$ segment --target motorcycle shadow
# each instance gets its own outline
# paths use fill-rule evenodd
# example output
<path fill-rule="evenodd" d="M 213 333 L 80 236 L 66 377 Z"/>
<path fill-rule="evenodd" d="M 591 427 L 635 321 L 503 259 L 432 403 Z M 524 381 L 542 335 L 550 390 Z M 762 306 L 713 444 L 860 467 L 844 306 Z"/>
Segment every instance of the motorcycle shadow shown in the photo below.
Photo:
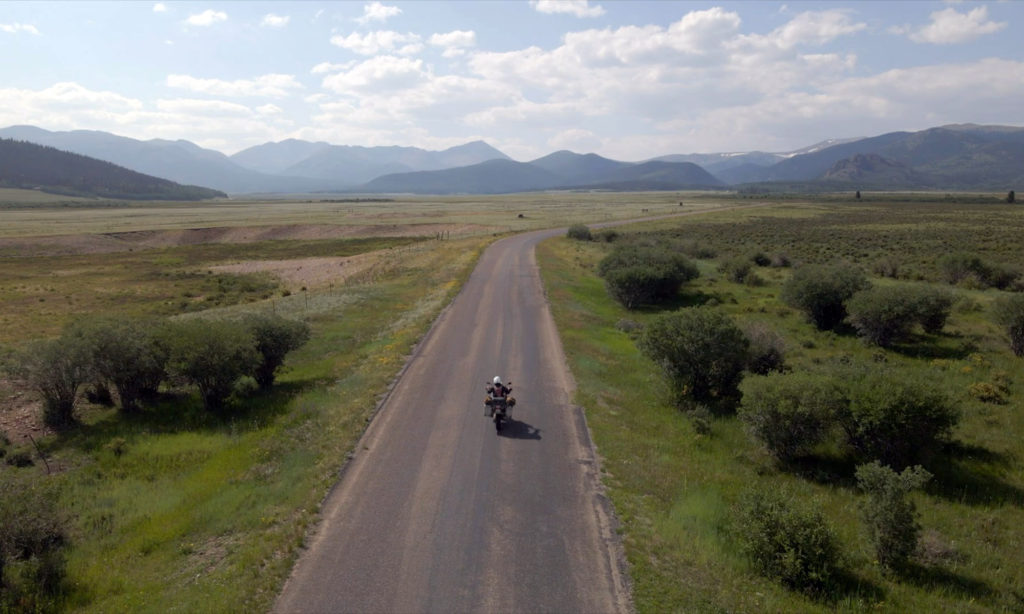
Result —
<path fill-rule="evenodd" d="M 500 436 L 514 439 L 541 440 L 540 430 L 527 423 L 509 417 L 503 425 L 501 430 L 497 434 Z"/>

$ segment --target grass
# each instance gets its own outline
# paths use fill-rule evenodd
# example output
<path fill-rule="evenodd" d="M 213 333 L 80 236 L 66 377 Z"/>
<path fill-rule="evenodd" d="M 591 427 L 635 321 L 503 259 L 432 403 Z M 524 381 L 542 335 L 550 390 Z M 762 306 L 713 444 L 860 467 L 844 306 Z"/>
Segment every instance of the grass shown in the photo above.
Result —
<path fill-rule="evenodd" d="M 14 343 L 27 339 L 56 334 L 66 322 L 75 317 L 113 310 L 124 313 L 168 316 L 267 299 L 282 292 L 279 281 L 265 273 L 230 274 L 211 271 L 210 266 L 248 260 L 283 260 L 304 257 L 347 256 L 401 247 L 423 240 L 418 238 L 388 237 L 369 239 L 345 239 L 310 241 L 287 240 L 236 244 L 215 243 L 103 254 L 41 255 L 14 255 L 0 253 L 0 343 Z"/>
<path fill-rule="evenodd" d="M 124 417 L 114 410 L 88 406 L 81 411 L 82 425 L 41 443 L 57 473 L 47 478 L 42 464 L 22 470 L 0 464 L 0 480 L 7 471 L 29 471 L 58 484 L 71 527 L 67 586 L 61 607 L 84 612 L 145 611 L 265 611 L 271 606 L 316 518 L 319 505 L 376 408 L 378 398 L 402 366 L 407 354 L 468 274 L 489 238 L 471 238 L 449 241 L 409 242 L 392 250 L 364 278 L 341 288 L 312 292 L 307 296 L 228 306 L 212 312 L 268 309 L 309 320 L 314 330 L 312 341 L 289 358 L 287 370 L 270 396 L 257 395 L 251 383 L 239 388 L 232 419 L 220 419 L 204 413 L 196 396 L 175 394 L 147 407 L 142 416 Z"/>
<path fill-rule="evenodd" d="M 577 401 L 583 408 L 603 463 L 604 480 L 619 517 L 639 612 L 940 611 L 977 612 L 1021 610 L 1024 581 L 1024 493 L 1022 384 L 1020 364 L 983 311 L 996 292 L 956 288 L 960 304 L 941 336 L 922 335 L 888 353 L 865 345 L 851 334 L 820 333 L 778 299 L 779 286 L 789 275 L 786 269 L 755 268 L 765 285 L 749 286 L 728 282 L 717 271 L 717 260 L 698 261 L 703 276 L 688 285 L 674 308 L 710 302 L 741 322 L 760 322 L 782 334 L 787 344 L 787 364 L 794 369 L 817 369 L 838 359 L 886 360 L 894 369 L 920 370 L 955 397 L 964 417 L 931 485 L 915 496 L 925 529 L 925 558 L 902 578 L 884 575 L 876 564 L 857 510 L 860 498 L 852 479 L 852 466 L 836 451 L 823 450 L 816 463 L 780 468 L 749 439 L 735 416 L 713 416 L 706 434 L 672 405 L 658 368 L 639 353 L 623 322 L 643 323 L 659 313 L 655 308 L 629 312 L 612 302 L 593 270 L 609 246 L 558 238 L 540 245 L 538 257 L 554 313 L 578 387 Z M 881 226 L 905 237 L 888 248 L 903 260 L 937 258 L 946 240 L 1008 264 L 1023 265 L 1006 242 L 1005 232 L 987 233 L 996 223 L 1015 233 L 1023 229 L 1024 209 L 965 205 L 958 216 L 952 203 L 909 202 L 857 204 L 789 203 L 753 210 L 723 212 L 634 226 L 645 231 L 663 231 L 715 247 L 719 258 L 760 250 L 770 253 L 784 249 L 809 261 L 818 258 L 824 241 L 832 251 L 867 265 L 885 240 L 863 241 Z M 730 522 L 740 493 L 751 487 L 790 490 L 817 503 L 838 532 L 846 558 L 845 577 L 827 598 L 815 600 L 754 575 L 741 554 Z M 1006 405 L 983 403 L 969 394 L 970 385 L 997 379 L 1005 372 L 1012 390 Z M 919 241 L 914 240 L 915 216 L 921 224 Z"/>

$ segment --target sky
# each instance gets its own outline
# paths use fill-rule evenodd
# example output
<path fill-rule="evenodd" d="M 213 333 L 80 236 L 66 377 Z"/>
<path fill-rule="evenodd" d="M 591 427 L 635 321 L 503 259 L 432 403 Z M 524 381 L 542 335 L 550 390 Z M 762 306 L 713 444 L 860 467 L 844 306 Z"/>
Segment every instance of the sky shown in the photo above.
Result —
<path fill-rule="evenodd" d="M 33 125 L 49 130 L 100 130 L 139 139 L 183 139 L 229 155 L 255 145 L 292 138 L 343 145 L 396 145 L 438 150 L 481 139 L 517 160 L 527 161 L 564 149 L 632 162 L 669 154 L 753 151 L 787 152 L 831 138 L 851 138 L 958 123 L 1024 125 L 1024 2 L 1002 1 L 697 2 L 622 0 L 556 0 L 292 2 L 205 1 L 191 2 L 39 2 L 0 1 L 0 126 Z"/>

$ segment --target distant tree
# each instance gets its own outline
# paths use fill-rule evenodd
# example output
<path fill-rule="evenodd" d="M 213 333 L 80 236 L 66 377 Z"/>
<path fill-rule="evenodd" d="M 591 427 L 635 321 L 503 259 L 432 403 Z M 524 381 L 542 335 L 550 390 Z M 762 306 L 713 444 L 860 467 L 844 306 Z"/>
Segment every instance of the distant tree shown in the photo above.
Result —
<path fill-rule="evenodd" d="M 657 318 L 645 328 L 638 344 L 642 351 L 660 365 L 672 383 L 678 402 L 682 405 L 689 401 L 699 404 L 727 406 L 735 402 L 746 361 L 749 342 L 744 334 L 728 316 L 710 307 L 686 308 Z"/>
<path fill-rule="evenodd" d="M 820 330 L 831 330 L 841 323 L 846 315 L 845 302 L 857 292 L 869 286 L 863 272 L 852 265 L 806 265 L 795 270 L 792 276 L 783 286 L 781 296 L 784 302 L 804 312 Z"/>
<path fill-rule="evenodd" d="M 300 347 L 308 341 L 310 336 L 310 328 L 307 323 L 288 319 L 278 315 L 260 314 L 251 314 L 245 318 L 244 322 L 255 340 L 260 359 L 253 371 L 253 376 L 261 389 L 269 389 L 273 385 L 277 372 L 283 364 L 287 354 Z"/>
<path fill-rule="evenodd" d="M 1010 190 L 1008 193 L 1007 198 L 1007 203 L 1011 204 L 1015 203 L 1015 194 L 1014 190 Z"/>
<path fill-rule="evenodd" d="M 861 198 L 861 193 L 858 189 L 855 194 L 855 199 L 860 200 Z"/>

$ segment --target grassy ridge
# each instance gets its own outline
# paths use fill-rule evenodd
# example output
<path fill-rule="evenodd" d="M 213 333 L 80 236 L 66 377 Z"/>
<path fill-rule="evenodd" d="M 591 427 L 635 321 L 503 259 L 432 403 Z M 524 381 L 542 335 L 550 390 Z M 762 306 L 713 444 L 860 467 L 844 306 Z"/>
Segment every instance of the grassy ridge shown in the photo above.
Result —
<path fill-rule="evenodd" d="M 43 442 L 58 483 L 71 524 L 66 607 L 83 612 L 144 611 L 218 612 L 267 610 L 291 568 L 321 501 L 375 409 L 378 398 L 404 363 L 406 355 L 469 273 L 487 239 L 415 243 L 396 249 L 372 273 L 372 282 L 355 284 L 306 300 L 278 301 L 276 310 L 293 309 L 292 317 L 306 316 L 314 330 L 312 342 L 291 356 L 274 394 L 258 397 L 249 386 L 241 386 L 237 416 L 226 422 L 205 414 L 196 398 L 168 398 L 137 417 L 126 418 L 110 410 L 93 407 L 82 412 L 83 424 L 72 432 Z M 266 303 L 228 309 L 269 309 Z M 0 465 L 0 478 L 14 468 Z M 44 471 L 41 467 L 16 471 Z"/>
<path fill-rule="evenodd" d="M 629 335 L 620 329 L 622 320 L 647 321 L 656 311 L 627 312 L 609 298 L 594 268 L 607 246 L 556 239 L 540 245 L 537 255 L 578 389 L 577 402 L 583 406 L 606 472 L 605 482 L 619 515 L 639 612 L 911 611 L 1017 611 L 1022 606 L 1024 522 L 1024 451 L 1020 364 L 982 310 L 994 293 L 957 289 L 961 302 L 944 335 L 923 336 L 884 357 L 895 368 L 919 371 L 955 397 L 964 415 L 952 450 L 930 486 L 915 498 L 922 515 L 926 560 L 910 578 L 885 577 L 876 564 L 859 517 L 859 494 L 842 459 L 801 470 L 781 470 L 750 441 L 735 417 L 712 418 L 710 433 L 702 433 L 672 406 L 657 367 L 639 353 Z M 831 598 L 817 602 L 754 575 L 741 555 L 730 520 L 739 495 L 752 485 L 787 490 L 816 503 L 832 522 L 842 542 L 849 577 Z M 858 242 L 864 230 L 844 217 L 846 208 L 796 204 L 643 225 L 647 228 L 675 228 L 681 237 L 698 239 L 715 247 L 721 257 L 758 250 L 816 253 L 818 235 L 826 234 L 831 250 L 869 259 L 875 255 Z M 760 322 L 779 332 L 787 342 L 787 363 L 794 369 L 812 369 L 846 356 L 872 361 L 879 352 L 850 335 L 818 332 L 777 299 L 779 285 L 789 275 L 786 269 L 756 269 L 766 284 L 754 287 L 730 283 L 717 273 L 715 261 L 701 261 L 702 277 L 685 288 L 675 308 L 711 301 L 740 322 Z M 951 240 L 972 246 L 982 253 L 1004 256 L 1000 233 L 985 235 L 995 217 L 1019 230 L 1021 215 L 1004 209 L 970 211 L 945 229 Z M 968 394 L 971 384 L 993 380 L 1000 371 L 1010 374 L 1012 395 L 1007 405 L 984 404 Z M 884 206 L 864 209 L 863 215 L 912 236 L 914 217 L 905 208 L 889 219 Z M 892 252 L 908 260 L 928 255 L 911 239 L 892 247 Z M 814 230 L 809 241 L 794 243 L 793 219 Z M 935 259 L 943 243 L 926 243 Z M 936 227 L 916 220 L 927 237 Z"/>

